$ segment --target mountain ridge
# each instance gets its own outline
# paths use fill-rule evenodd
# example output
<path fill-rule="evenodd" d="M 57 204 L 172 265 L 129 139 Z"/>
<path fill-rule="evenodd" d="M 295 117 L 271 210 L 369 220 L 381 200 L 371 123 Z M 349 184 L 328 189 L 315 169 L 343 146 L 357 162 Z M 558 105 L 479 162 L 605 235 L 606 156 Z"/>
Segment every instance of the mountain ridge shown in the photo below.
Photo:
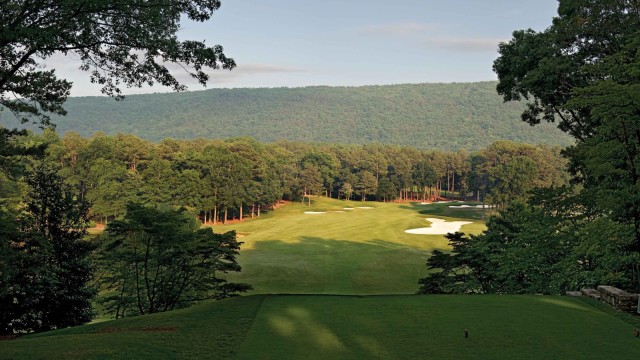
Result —
<path fill-rule="evenodd" d="M 456 150 L 460 148 L 475 150 L 482 148 L 497 140 L 509 140 L 526 143 L 568 146 L 572 140 L 549 123 L 532 127 L 519 120 L 525 104 L 517 102 L 504 103 L 495 90 L 496 81 L 471 83 L 440 83 L 385 85 L 371 85 L 352 87 L 313 86 L 296 88 L 253 88 L 213 89 L 179 93 L 162 93 L 130 95 L 118 103 L 108 97 L 72 97 L 64 104 L 68 112 L 66 117 L 51 117 L 59 132 L 76 131 L 85 137 L 99 131 L 109 134 L 130 133 L 149 140 L 205 138 L 220 139 L 243 136 L 249 136 L 264 142 L 283 140 L 310 142 L 349 143 L 374 143 L 404 145 L 427 149 Z M 15 127 L 18 123 L 4 120 L 6 127 Z"/>

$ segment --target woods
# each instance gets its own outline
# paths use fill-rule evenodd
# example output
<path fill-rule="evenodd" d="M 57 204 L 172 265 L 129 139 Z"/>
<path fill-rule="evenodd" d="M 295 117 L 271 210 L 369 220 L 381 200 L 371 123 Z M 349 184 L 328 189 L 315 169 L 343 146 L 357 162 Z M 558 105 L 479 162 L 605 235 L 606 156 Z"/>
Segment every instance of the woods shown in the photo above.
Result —
<path fill-rule="evenodd" d="M 521 117 L 524 122 L 534 125 L 551 121 L 577 141 L 565 151 L 573 186 L 562 189 L 549 189 L 503 211 L 488 223 L 488 230 L 482 235 L 465 239 L 459 234 L 448 238 L 456 251 L 452 254 L 439 253 L 427 262 L 429 268 L 440 271 L 423 279 L 419 292 L 494 292 L 557 293 L 585 286 L 594 287 L 599 284 L 614 285 L 632 291 L 640 291 L 640 207 L 638 166 L 640 158 L 640 86 L 638 54 L 640 15 L 638 3 L 633 1 L 608 0 L 604 1 L 560 1 L 557 16 L 545 31 L 517 30 L 510 42 L 500 44 L 500 56 L 493 64 L 499 79 L 497 90 L 507 101 L 527 100 L 528 104 Z M 494 263 L 490 267 L 478 266 L 466 257 L 467 252 L 486 259 L 482 263 Z M 485 279 L 491 286 L 477 280 Z"/>
<path fill-rule="evenodd" d="M 465 152 L 424 151 L 407 147 L 376 145 L 363 145 L 309 144 L 290 142 L 263 144 L 248 138 L 231 139 L 226 141 L 206 140 L 179 141 L 168 139 L 156 144 L 128 135 L 107 136 L 99 133 L 87 139 L 72 132 L 58 139 L 52 134 L 46 161 L 57 165 L 68 183 L 75 188 L 79 197 L 91 202 L 91 214 L 95 222 L 106 223 L 124 214 L 127 203 L 134 202 L 154 206 L 185 207 L 197 215 L 202 222 L 212 224 L 258 216 L 281 200 L 310 202 L 312 195 L 359 200 L 398 201 L 423 201 L 440 197 L 472 198 L 503 208 L 511 200 L 526 199 L 528 190 L 534 187 L 564 185 L 568 179 L 559 149 L 506 142 L 498 142 L 483 150 L 473 153 Z"/>

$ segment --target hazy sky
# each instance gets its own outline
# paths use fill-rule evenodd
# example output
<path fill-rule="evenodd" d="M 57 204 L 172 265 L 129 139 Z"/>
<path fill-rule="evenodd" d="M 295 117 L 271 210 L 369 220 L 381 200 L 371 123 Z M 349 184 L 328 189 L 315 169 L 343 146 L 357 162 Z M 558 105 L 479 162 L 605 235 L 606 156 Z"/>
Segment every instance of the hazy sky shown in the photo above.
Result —
<path fill-rule="evenodd" d="M 540 31 L 549 26 L 557 8 L 557 0 L 367 0 L 222 0 L 222 6 L 208 23 L 183 23 L 179 38 L 204 41 L 209 45 L 219 44 L 223 46 L 227 55 L 235 59 L 239 67 L 231 71 L 222 70 L 214 71 L 208 87 L 294 87 L 316 85 L 350 86 L 365 85 L 434 82 L 468 82 L 497 79 L 491 69 L 492 63 L 497 56 L 497 43 L 509 40 L 514 30 L 530 28 Z M 47 61 L 60 75 L 74 81 L 72 96 L 99 95 L 99 87 L 86 82 L 87 74 L 77 70 L 78 64 L 74 60 L 55 57 Z M 169 91 L 162 88 L 127 89 L 127 94 L 136 93 Z M 189 90 L 202 90 L 200 85 L 190 85 Z M 181 79 L 189 79 L 177 70 L 176 75 Z"/>

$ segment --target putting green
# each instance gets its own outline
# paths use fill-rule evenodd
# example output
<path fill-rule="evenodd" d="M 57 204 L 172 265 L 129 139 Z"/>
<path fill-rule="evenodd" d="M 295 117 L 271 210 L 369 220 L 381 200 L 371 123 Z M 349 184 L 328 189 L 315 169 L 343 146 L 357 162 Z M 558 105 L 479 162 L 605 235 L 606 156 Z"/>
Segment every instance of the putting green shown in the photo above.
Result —
<path fill-rule="evenodd" d="M 252 284 L 255 289 L 253 293 L 328 294 L 404 294 L 416 292 L 418 279 L 426 275 L 426 260 L 434 249 L 448 249 L 446 240 L 443 235 L 406 234 L 405 230 L 429 226 L 428 218 L 438 218 L 450 221 L 469 221 L 473 223 L 462 226 L 461 231 L 469 233 L 479 233 L 485 228 L 482 219 L 483 209 L 453 209 L 448 207 L 454 203 L 422 205 L 418 203 L 407 203 L 349 202 L 319 197 L 314 199 L 311 207 L 298 203 L 289 204 L 257 219 L 226 225 L 218 225 L 213 228 L 217 232 L 235 230 L 243 236 L 239 239 L 244 242 L 239 260 L 244 270 L 239 274 L 229 274 L 227 280 Z"/>

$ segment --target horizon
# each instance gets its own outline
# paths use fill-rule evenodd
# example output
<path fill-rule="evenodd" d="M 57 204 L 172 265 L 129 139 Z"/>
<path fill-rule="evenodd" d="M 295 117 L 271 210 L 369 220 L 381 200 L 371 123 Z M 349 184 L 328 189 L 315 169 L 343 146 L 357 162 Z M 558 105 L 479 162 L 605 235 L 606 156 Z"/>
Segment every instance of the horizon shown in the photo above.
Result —
<path fill-rule="evenodd" d="M 298 86 L 246 87 L 219 87 L 211 88 L 189 89 L 185 91 L 175 92 L 177 91 L 168 91 L 148 92 L 127 94 L 121 101 L 126 100 L 126 97 L 145 95 L 163 95 L 180 94 L 220 90 L 266 90 L 289 89 L 325 88 L 352 88 L 375 87 L 394 86 L 417 85 L 441 85 L 464 84 L 493 83 L 497 83 L 497 80 L 487 80 L 483 81 L 462 81 L 440 82 L 399 83 L 389 84 L 374 84 L 352 85 L 308 85 Z M 69 98 L 110 98 L 109 96 L 103 95 L 82 95 L 78 96 L 69 96 Z"/>
<path fill-rule="evenodd" d="M 205 23 L 183 21 L 177 37 L 181 40 L 204 40 L 209 45 L 219 44 L 224 47 L 226 55 L 236 60 L 237 66 L 234 70 L 212 70 L 206 87 L 200 86 L 177 66 L 168 66 L 175 77 L 189 87 L 188 92 L 216 88 L 296 88 L 314 86 L 350 87 L 426 83 L 460 83 L 498 80 L 492 69 L 492 63 L 497 57 L 498 43 L 510 40 L 514 30 L 530 28 L 538 32 L 547 28 L 556 14 L 557 0 L 544 0 L 540 2 L 493 0 L 486 1 L 458 0 L 446 4 L 431 0 L 402 0 L 392 4 L 379 0 L 330 1 L 322 4 L 303 0 L 283 0 L 267 3 L 256 0 L 223 0 L 221 8 Z M 99 85 L 89 83 L 88 73 L 78 70 L 79 63 L 72 56 L 66 57 L 56 55 L 44 61 L 48 68 L 56 68 L 56 74 L 73 82 L 71 97 L 102 96 Z M 155 86 L 139 88 L 122 88 L 124 95 L 173 92 L 169 89 Z"/>

